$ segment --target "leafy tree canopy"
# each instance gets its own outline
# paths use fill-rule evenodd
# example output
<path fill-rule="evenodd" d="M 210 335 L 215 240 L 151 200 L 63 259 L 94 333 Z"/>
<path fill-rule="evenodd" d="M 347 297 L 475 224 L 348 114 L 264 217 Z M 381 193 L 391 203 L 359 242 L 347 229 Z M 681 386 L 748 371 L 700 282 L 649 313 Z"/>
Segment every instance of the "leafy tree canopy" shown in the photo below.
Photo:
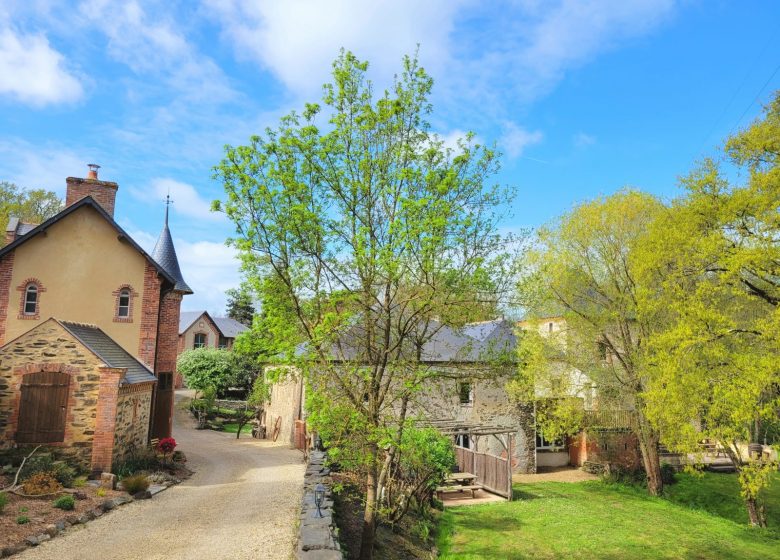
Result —
<path fill-rule="evenodd" d="M 5 232 L 9 217 L 16 217 L 27 223 L 40 223 L 56 214 L 62 208 L 62 202 L 54 192 L 39 189 L 25 190 L 12 183 L 5 181 L 0 181 L 0 232 Z"/>
<path fill-rule="evenodd" d="M 353 457 L 365 477 L 367 491 L 361 557 L 370 559 L 380 497 L 378 489 L 386 479 L 407 420 L 407 405 L 423 383 L 437 373 L 419 362 L 419 349 L 443 323 L 456 325 L 492 312 L 513 282 L 513 262 L 505 251 L 506 240 L 496 233 L 501 205 L 508 200 L 508 190 L 486 184 L 498 168 L 498 153 L 467 135 L 453 151 L 431 132 L 427 119 L 432 109 L 428 100 L 433 82 L 415 58 L 407 58 L 390 91 L 377 93 L 366 77 L 367 63 L 344 51 L 333 64 L 333 81 L 324 88 L 323 104 L 307 104 L 304 111 L 283 116 L 278 127 L 252 138 L 247 146 L 229 147 L 214 173 L 224 185 L 228 200 L 220 207 L 235 224 L 238 236 L 231 242 L 238 248 L 251 281 L 263 288 L 260 351 L 269 355 L 282 350 L 294 358 L 309 382 L 312 425 L 323 434 L 329 434 L 332 410 L 341 410 L 340 424 L 354 436 L 338 439 L 342 448 L 332 450 L 343 457 Z M 302 341 L 306 356 L 289 351 L 292 342 Z"/>

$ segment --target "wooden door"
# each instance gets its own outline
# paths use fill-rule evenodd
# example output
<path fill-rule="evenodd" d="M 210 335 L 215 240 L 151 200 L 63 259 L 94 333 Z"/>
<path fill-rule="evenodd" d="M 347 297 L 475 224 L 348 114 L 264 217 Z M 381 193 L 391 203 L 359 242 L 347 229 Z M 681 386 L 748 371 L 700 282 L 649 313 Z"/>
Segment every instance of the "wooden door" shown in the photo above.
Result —
<path fill-rule="evenodd" d="M 70 378 L 69 374 L 58 372 L 40 372 L 25 375 L 22 382 L 19 413 L 17 426 L 16 439 L 17 443 L 48 443 L 64 441 L 68 394 Z"/>

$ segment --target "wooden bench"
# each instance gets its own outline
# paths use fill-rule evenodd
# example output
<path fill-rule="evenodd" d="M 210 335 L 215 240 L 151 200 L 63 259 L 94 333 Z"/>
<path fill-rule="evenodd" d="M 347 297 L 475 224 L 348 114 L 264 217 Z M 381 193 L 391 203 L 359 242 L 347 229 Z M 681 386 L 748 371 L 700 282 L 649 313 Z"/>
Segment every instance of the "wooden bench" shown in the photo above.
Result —
<path fill-rule="evenodd" d="M 436 491 L 440 500 L 441 500 L 441 495 L 445 493 L 458 492 L 468 491 L 471 493 L 471 497 L 474 498 L 475 491 L 482 489 L 482 486 L 474 484 L 475 485 L 460 485 L 440 486 L 436 488 Z"/>

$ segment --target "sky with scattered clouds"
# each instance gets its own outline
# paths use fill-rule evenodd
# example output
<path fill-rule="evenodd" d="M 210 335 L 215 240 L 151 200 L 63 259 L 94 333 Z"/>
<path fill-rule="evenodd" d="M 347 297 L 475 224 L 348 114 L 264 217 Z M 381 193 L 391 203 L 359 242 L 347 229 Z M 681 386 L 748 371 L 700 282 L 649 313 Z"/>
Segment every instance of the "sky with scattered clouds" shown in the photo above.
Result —
<path fill-rule="evenodd" d="M 227 144 L 238 145 L 308 101 L 317 101 L 339 49 L 347 48 L 370 63 L 370 77 L 381 87 L 390 83 L 403 55 L 416 51 L 434 80 L 432 128 L 451 145 L 468 130 L 503 151 L 503 167 L 496 180 L 513 188 L 517 194 L 504 228 L 508 230 L 543 224 L 583 200 L 632 185 L 670 198 L 678 192 L 677 181 L 699 158 L 712 153 L 725 135 L 750 123 L 780 84 L 780 4 L 774 2 L 707 0 L 330 0 L 189 0 L 85 0 L 81 1 L 3 0 L 0 4 L 0 179 L 64 194 L 65 176 L 86 176 L 86 163 L 101 163 L 101 178 L 119 182 L 116 219 L 144 248 L 151 249 L 162 225 L 165 194 L 173 197 L 171 227 L 184 276 L 197 293 L 184 299 L 183 309 L 223 312 L 225 290 L 239 283 L 238 262 L 224 240 L 234 232 L 228 220 L 208 209 L 223 189 L 210 177 Z"/>

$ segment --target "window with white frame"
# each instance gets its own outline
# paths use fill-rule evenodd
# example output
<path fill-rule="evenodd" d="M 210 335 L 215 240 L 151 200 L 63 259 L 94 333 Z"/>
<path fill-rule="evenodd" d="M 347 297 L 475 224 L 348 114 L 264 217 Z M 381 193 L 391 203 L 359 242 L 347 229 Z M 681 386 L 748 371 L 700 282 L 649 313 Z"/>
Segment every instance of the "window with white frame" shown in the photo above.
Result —
<path fill-rule="evenodd" d="M 120 291 L 118 305 L 117 316 L 121 318 L 128 318 L 130 315 L 130 290 L 126 288 Z"/>
<path fill-rule="evenodd" d="M 30 282 L 25 289 L 24 312 L 25 315 L 33 315 L 37 314 L 38 302 L 38 288 L 36 284 Z"/>
<path fill-rule="evenodd" d="M 563 438 L 553 439 L 548 439 L 544 437 L 543 433 L 539 430 L 537 430 L 536 435 L 536 450 L 563 451 L 565 448 L 565 446 Z"/>

